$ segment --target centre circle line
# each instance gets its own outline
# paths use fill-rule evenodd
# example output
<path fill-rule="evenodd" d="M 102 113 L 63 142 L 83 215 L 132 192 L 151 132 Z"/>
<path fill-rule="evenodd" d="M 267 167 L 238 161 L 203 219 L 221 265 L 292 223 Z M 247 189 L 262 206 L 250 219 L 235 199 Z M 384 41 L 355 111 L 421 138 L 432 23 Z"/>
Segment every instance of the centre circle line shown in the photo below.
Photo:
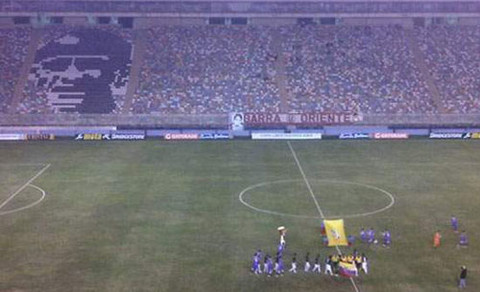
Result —
<path fill-rule="evenodd" d="M 266 209 L 258 208 L 252 205 L 245 201 L 244 196 L 245 194 L 254 189 L 270 185 L 286 183 L 297 182 L 303 181 L 300 179 L 284 179 L 286 180 L 268 181 L 259 183 L 250 186 L 246 188 L 239 193 L 239 200 L 242 204 L 251 209 L 262 213 L 280 216 L 298 218 L 308 219 L 345 218 L 351 218 L 364 217 L 380 213 L 385 211 L 391 208 L 395 203 L 395 199 L 393 194 L 383 189 L 376 186 L 371 185 L 362 183 L 345 181 L 339 180 L 332 180 L 324 179 L 314 180 L 317 182 L 323 182 L 336 184 L 353 185 L 361 186 L 370 189 L 375 190 L 382 193 L 387 196 L 390 200 L 388 205 L 379 209 L 368 212 L 361 213 L 348 215 L 335 215 L 326 217 L 301 215 L 291 214 L 268 210 Z"/>

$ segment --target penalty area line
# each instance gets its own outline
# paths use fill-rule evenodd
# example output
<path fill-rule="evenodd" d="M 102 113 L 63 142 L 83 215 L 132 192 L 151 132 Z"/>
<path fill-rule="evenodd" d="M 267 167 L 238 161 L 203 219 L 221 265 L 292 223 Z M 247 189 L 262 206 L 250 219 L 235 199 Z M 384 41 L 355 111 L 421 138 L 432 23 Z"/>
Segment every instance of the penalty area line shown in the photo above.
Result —
<path fill-rule="evenodd" d="M 1 204 L 0 205 L 0 209 L 1 209 L 6 205 L 14 198 L 28 186 L 36 179 L 46 171 L 51 165 L 52 164 L 47 164 L 47 165 L 43 167 L 40 171 L 31 178 L 23 185 L 16 191 L 11 195 Z"/>
<path fill-rule="evenodd" d="M 313 200 L 321 217 L 321 219 L 325 219 L 325 217 L 316 198 L 308 180 L 306 176 L 298 158 L 294 149 L 289 140 L 287 143 L 295 161 L 298 168 L 303 178 Z M 360 291 L 353 278 L 349 277 L 350 281 L 356 292 L 360 292 Z M 336 249 L 338 253 L 342 253 L 339 247 L 335 246 Z"/>

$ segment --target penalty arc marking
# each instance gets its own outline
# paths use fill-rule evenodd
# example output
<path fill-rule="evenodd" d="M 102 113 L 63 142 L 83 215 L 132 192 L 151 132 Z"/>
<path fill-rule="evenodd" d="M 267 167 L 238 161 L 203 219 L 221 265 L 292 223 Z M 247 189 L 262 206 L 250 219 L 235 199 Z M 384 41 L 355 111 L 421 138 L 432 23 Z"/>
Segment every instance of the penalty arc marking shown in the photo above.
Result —
<path fill-rule="evenodd" d="M 41 193 L 41 197 L 36 201 L 34 202 L 19 208 L 14 209 L 6 211 L 0 211 L 0 216 L 14 213 L 31 208 L 43 201 L 46 196 L 46 192 L 44 190 L 37 186 L 32 184 L 30 184 L 27 186 L 37 190 Z"/>
<path fill-rule="evenodd" d="M 29 187 L 33 188 L 41 192 L 42 194 L 41 198 L 38 200 L 32 203 L 22 207 L 16 209 L 5 211 L 0 211 L 0 216 L 10 214 L 30 208 L 38 204 L 45 198 L 46 194 L 44 190 L 39 187 L 32 184 L 32 182 L 45 172 L 51 165 L 52 164 L 47 164 L 38 172 L 23 185 L 3 202 L 0 205 L 0 210 L 4 207 L 20 193 L 26 188 Z"/>

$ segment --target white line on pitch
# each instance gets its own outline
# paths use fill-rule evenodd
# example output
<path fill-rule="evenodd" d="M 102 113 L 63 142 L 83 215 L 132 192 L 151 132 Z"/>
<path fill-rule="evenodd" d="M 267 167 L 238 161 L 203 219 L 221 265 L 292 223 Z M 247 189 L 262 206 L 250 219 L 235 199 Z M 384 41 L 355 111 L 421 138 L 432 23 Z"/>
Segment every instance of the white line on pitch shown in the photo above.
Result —
<path fill-rule="evenodd" d="M 304 180 L 312 198 L 314 201 L 318 211 L 322 219 L 326 218 L 325 217 L 314 194 L 309 182 L 298 159 L 296 154 L 289 140 L 287 143 L 293 156 L 295 161 L 302 176 Z M 353 278 L 349 277 L 351 278 L 349 278 L 356 292 L 360 292 Z M 339 247 L 335 246 L 336 250 L 340 255 L 342 253 Z"/>
<path fill-rule="evenodd" d="M 287 141 L 287 143 L 295 160 L 298 167 L 304 180 L 312 198 L 313 199 L 317 209 L 319 213 L 322 218 L 326 218 L 325 217 L 321 209 L 317 200 L 316 199 L 312 189 L 308 180 L 307 179 L 302 167 L 292 146 L 291 145 L 290 141 Z"/>
<path fill-rule="evenodd" d="M 0 209 L 2 208 L 17 195 L 22 191 L 31 183 L 47 170 L 50 166 L 52 164 L 48 164 L 43 168 L 35 175 L 30 179 L 15 192 L 9 197 L 1 204 L 0 205 Z"/>
<path fill-rule="evenodd" d="M 42 195 L 41 196 L 38 200 L 32 203 L 22 207 L 16 209 L 0 212 L 0 216 L 7 215 L 22 211 L 30 208 L 33 207 L 43 201 L 46 195 L 46 192 L 42 189 L 39 187 L 32 184 L 27 185 L 32 188 L 36 189 L 41 192 Z"/>

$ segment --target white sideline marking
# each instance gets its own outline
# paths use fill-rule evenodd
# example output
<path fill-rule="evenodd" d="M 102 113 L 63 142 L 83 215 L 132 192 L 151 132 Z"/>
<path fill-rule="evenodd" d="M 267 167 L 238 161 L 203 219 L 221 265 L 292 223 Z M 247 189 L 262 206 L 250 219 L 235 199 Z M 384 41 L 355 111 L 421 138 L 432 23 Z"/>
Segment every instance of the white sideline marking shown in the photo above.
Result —
<path fill-rule="evenodd" d="M 316 199 L 312 189 L 306 177 L 302 167 L 292 146 L 289 140 L 287 143 L 293 156 L 298 167 L 301 173 L 309 191 L 311 196 L 313 199 L 319 213 L 322 218 L 325 218 L 321 209 Z M 353 278 L 349 278 L 356 292 L 360 292 Z M 335 246 L 337 251 L 337 252 L 341 254 L 341 249 L 337 246 Z"/>
<path fill-rule="evenodd" d="M 16 196 L 28 186 L 36 179 L 48 169 L 51 165 L 52 164 L 48 164 L 43 168 L 35 175 L 23 185 L 15 192 L 9 197 L 1 204 L 0 205 L 0 209 L 4 207 L 6 205 Z"/>

